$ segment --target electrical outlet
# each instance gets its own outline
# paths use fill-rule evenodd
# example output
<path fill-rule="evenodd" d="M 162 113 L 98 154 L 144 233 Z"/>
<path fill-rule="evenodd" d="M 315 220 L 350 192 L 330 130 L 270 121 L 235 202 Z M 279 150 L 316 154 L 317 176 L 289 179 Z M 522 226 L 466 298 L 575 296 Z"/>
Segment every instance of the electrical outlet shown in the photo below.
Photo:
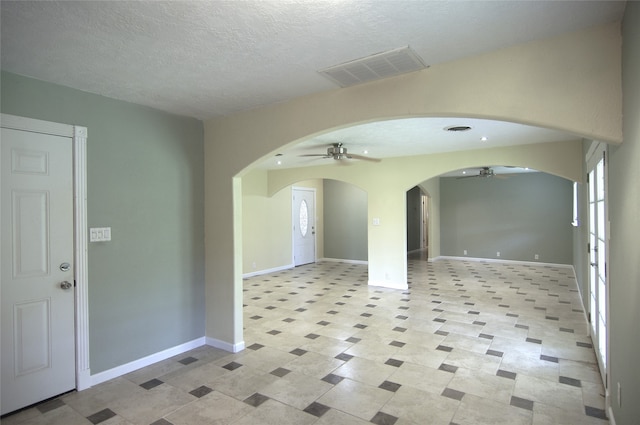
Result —
<path fill-rule="evenodd" d="M 463 254 L 465 255 L 469 254 L 467 252 L 467 250 L 463 250 Z"/>
<path fill-rule="evenodd" d="M 502 256 L 500 255 L 502 254 L 498 251 L 496 255 L 498 257 Z"/>
<path fill-rule="evenodd" d="M 535 254 L 534 257 L 535 260 L 539 260 L 539 254 Z"/>

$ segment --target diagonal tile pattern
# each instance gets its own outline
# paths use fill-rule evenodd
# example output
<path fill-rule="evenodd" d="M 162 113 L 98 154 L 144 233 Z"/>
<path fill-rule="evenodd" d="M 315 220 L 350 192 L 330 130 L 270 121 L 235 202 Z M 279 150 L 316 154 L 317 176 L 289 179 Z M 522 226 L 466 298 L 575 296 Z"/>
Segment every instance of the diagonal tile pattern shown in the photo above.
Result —
<path fill-rule="evenodd" d="M 3 425 L 76 424 L 134 425 L 263 424 L 400 424 L 404 425 L 449 424 L 607 424 L 601 378 L 571 269 L 541 265 L 443 260 L 434 262 L 410 258 L 408 264 L 409 290 L 395 290 L 367 286 L 367 266 L 342 263 L 318 263 L 244 280 L 244 316 L 246 351 L 234 354 L 204 346 L 81 392 L 68 394 L 1 419 Z"/>

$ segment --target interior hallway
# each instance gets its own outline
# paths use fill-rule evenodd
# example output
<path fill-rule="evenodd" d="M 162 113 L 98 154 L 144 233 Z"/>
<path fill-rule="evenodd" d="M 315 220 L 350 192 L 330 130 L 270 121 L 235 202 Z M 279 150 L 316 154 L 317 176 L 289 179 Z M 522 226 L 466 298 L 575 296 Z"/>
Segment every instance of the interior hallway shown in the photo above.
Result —
<path fill-rule="evenodd" d="M 78 393 L 73 393 L 2 419 L 2 425 L 33 424 L 177 425 L 198 424 L 395 424 L 399 425 L 554 424 L 605 424 L 603 387 L 571 268 L 484 262 L 442 260 L 430 263 L 419 255 L 409 257 L 409 290 L 401 291 L 367 286 L 367 266 L 332 262 L 312 264 L 281 272 L 249 278 L 244 281 L 244 321 L 247 350 L 233 355 L 210 347 L 202 347 Z"/>

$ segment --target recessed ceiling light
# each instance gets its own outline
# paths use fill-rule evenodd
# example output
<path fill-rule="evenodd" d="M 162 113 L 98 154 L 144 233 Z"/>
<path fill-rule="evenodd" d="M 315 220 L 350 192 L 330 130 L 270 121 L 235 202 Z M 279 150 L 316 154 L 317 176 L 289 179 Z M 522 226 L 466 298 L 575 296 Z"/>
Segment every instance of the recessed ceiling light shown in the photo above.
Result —
<path fill-rule="evenodd" d="M 278 160 L 277 163 L 277 165 L 281 165 L 282 163 L 282 161 Z"/>
<path fill-rule="evenodd" d="M 369 153 L 368 150 L 364 150 L 363 152 L 364 154 L 368 154 Z"/>
<path fill-rule="evenodd" d="M 471 127 L 469 126 L 448 126 L 450 127 L 445 127 L 444 130 L 451 132 L 461 132 L 471 130 Z"/>
<path fill-rule="evenodd" d="M 483 141 L 483 142 L 488 140 L 489 139 L 485 136 L 482 136 L 480 140 Z"/>
<path fill-rule="evenodd" d="M 466 171 L 463 171 L 462 174 L 465 175 L 466 175 Z"/>

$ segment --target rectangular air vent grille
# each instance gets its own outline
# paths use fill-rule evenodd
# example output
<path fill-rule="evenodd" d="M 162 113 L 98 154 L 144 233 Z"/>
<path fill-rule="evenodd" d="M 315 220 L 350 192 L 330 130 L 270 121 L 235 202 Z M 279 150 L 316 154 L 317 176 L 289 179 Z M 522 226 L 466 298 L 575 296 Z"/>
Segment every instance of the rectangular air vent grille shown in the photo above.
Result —
<path fill-rule="evenodd" d="M 326 77 L 341 87 L 346 87 L 362 83 L 386 78 L 427 68 L 420 58 L 409 46 L 404 47 L 385 52 L 380 53 L 324 69 L 319 72 Z"/>

